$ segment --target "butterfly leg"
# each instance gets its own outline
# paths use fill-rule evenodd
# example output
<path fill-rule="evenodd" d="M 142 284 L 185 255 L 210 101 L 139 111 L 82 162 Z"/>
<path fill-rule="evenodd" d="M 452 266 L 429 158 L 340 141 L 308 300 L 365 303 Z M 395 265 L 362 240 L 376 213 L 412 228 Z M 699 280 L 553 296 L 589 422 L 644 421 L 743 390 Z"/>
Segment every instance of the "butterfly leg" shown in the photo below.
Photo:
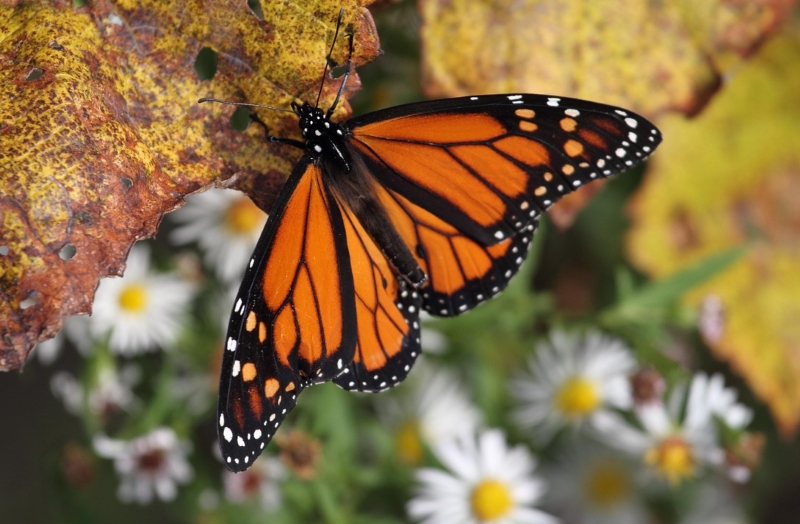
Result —
<path fill-rule="evenodd" d="M 297 147 L 301 149 L 305 149 L 305 143 L 297 140 L 278 137 L 274 136 L 270 134 L 269 129 L 266 123 L 262 120 L 254 113 L 250 113 L 249 117 L 251 121 L 260 125 L 264 128 L 266 138 L 268 142 L 277 143 L 281 143 Z"/>
<path fill-rule="evenodd" d="M 271 136 L 269 132 L 269 129 L 266 123 L 262 119 L 261 121 L 260 117 L 256 114 L 250 111 L 249 116 L 250 121 L 256 123 L 260 125 L 264 128 L 265 135 L 268 141 L 270 141 Z"/>

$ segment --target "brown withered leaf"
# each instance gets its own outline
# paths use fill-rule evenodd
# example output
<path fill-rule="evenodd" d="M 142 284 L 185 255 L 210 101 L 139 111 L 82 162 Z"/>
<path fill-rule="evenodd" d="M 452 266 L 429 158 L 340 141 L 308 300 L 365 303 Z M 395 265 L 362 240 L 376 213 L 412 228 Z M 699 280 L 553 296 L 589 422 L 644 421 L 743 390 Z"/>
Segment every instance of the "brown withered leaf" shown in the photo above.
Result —
<path fill-rule="evenodd" d="M 313 1 L 301 3 L 264 3 L 262 21 L 243 2 L 231 0 L 196 2 L 153 0 L 132 3 L 100 0 L 76 9 L 69 0 L 37 1 L 22 3 L 3 1 L 0 8 L 0 220 L 0 370 L 20 369 L 33 345 L 56 334 L 66 316 L 89 312 L 99 278 L 120 273 L 132 242 L 153 235 L 163 214 L 180 206 L 184 196 L 220 182 L 247 189 L 267 209 L 296 159 L 296 153 L 265 143 L 263 129 L 254 126 L 245 133 L 234 132 L 228 123 L 231 106 L 197 105 L 198 98 L 206 96 L 286 107 L 296 98 L 315 101 L 339 9 L 345 7 L 345 23 L 355 30 L 355 64 L 365 63 L 380 51 L 372 19 L 360 1 Z M 193 66 L 199 51 L 207 46 L 218 54 L 217 74 L 210 80 L 200 80 Z M 296 120 L 276 112 L 261 112 L 260 117 L 280 136 L 298 136 Z M 325 83 L 321 106 L 329 104 L 339 84 L 333 80 Z M 333 58 L 341 63 L 347 51 L 342 37 Z M 346 102 L 336 112 L 340 119 L 349 113 Z"/>

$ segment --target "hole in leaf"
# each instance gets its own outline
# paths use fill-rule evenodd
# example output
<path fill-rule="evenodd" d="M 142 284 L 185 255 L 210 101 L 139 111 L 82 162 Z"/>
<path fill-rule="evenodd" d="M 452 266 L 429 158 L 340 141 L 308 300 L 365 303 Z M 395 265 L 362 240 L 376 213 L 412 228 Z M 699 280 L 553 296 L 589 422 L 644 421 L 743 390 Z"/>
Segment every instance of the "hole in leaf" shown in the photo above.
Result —
<path fill-rule="evenodd" d="M 26 81 L 31 82 L 37 80 L 43 76 L 44 72 L 43 68 L 35 67 L 30 70 L 25 79 Z"/>
<path fill-rule="evenodd" d="M 10 251 L 8 246 L 2 245 L 4 246 L 0 246 L 0 256 L 7 256 L 9 252 Z"/>
<path fill-rule="evenodd" d="M 33 292 L 21 301 L 19 305 L 20 309 L 25 310 L 35 305 L 39 302 L 39 297 L 37 293 Z"/>
<path fill-rule="evenodd" d="M 198 53 L 194 64 L 195 72 L 200 80 L 209 80 L 213 78 L 217 70 L 218 55 L 215 51 L 207 47 L 203 47 Z"/>
<path fill-rule="evenodd" d="M 230 118 L 230 124 L 232 128 L 238 131 L 245 131 L 248 127 L 250 123 L 250 112 L 248 108 L 240 106 L 233 112 Z"/>
<path fill-rule="evenodd" d="M 59 257 L 63 260 L 68 260 L 74 257 L 77 251 L 76 247 L 71 244 L 66 244 L 59 252 Z"/>
<path fill-rule="evenodd" d="M 248 0 L 247 2 L 248 6 L 256 17 L 261 20 L 263 20 L 264 16 L 260 0 Z"/>
<path fill-rule="evenodd" d="M 130 178 L 124 177 L 122 177 L 121 180 L 122 184 L 127 188 L 128 188 L 132 187 L 133 183 L 133 182 Z"/>

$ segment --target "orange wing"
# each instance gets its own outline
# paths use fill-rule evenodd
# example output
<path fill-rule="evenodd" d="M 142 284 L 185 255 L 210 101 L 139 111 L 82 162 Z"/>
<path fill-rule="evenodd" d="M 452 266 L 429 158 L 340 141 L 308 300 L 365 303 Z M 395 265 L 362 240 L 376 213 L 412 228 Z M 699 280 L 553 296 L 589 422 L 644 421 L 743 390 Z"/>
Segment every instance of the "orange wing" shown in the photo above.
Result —
<path fill-rule="evenodd" d="M 356 316 L 352 275 L 340 208 L 323 183 L 320 169 L 307 157 L 303 157 L 282 191 L 256 248 L 241 286 L 231 315 L 223 358 L 218 409 L 218 434 L 223 457 L 230 470 L 245 470 L 260 453 L 290 409 L 295 405 L 298 394 L 308 385 L 331 380 L 352 362 L 356 344 Z"/>
<path fill-rule="evenodd" d="M 429 313 L 441 316 L 459 315 L 501 292 L 526 258 L 537 222 L 529 223 L 523 231 L 494 245 L 487 246 L 472 239 L 447 222 L 411 202 L 400 194 L 386 189 L 378 189 L 378 196 L 387 211 L 391 221 L 407 245 L 411 247 L 415 257 L 429 280 L 421 291 L 424 306 Z"/>
<path fill-rule="evenodd" d="M 645 159 L 662 140 L 659 131 L 643 117 L 619 108 L 580 100 L 536 95 L 490 95 L 431 101 L 386 109 L 358 117 L 346 122 L 352 155 L 359 155 L 376 180 L 385 188 L 379 196 L 394 225 L 430 279 L 423 291 L 423 307 L 434 315 L 451 315 L 464 312 L 503 289 L 526 255 L 532 235 L 542 213 L 562 197 L 586 183 L 624 170 Z"/>
<path fill-rule="evenodd" d="M 420 336 L 419 313 L 421 306 L 420 294 L 395 275 L 380 248 L 368 234 L 353 212 L 345 204 L 340 202 L 341 207 L 344 211 L 344 223 L 354 282 L 358 337 L 353 361 L 334 382 L 344 389 L 376 392 L 395 385 L 406 377 L 420 351 Z"/>

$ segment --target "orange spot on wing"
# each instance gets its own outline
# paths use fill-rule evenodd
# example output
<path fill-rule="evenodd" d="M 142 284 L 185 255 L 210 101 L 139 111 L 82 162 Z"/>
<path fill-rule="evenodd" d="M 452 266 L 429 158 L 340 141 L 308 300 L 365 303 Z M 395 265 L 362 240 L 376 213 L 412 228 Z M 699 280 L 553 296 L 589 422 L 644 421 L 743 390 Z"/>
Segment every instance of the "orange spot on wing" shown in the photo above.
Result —
<path fill-rule="evenodd" d="M 518 109 L 515 111 L 515 115 L 521 118 L 531 119 L 535 117 L 535 113 L 533 110 L 529 109 Z"/>
<path fill-rule="evenodd" d="M 242 378 L 244 382 L 250 382 L 255 378 L 257 374 L 255 365 L 251 362 L 247 362 L 242 367 Z"/>
<path fill-rule="evenodd" d="M 571 157 L 575 157 L 580 155 L 584 152 L 584 148 L 581 143 L 574 140 L 567 140 L 564 145 L 564 150 L 567 154 L 567 155 Z"/>
<path fill-rule="evenodd" d="M 564 131 L 569 132 L 573 132 L 577 127 L 577 121 L 572 118 L 563 118 L 560 122 L 560 126 Z"/>
<path fill-rule="evenodd" d="M 519 123 L 519 127 L 521 131 L 526 132 L 534 132 L 539 129 L 538 128 L 538 127 L 535 123 L 526 121 L 520 121 Z"/>
<path fill-rule="evenodd" d="M 255 312 L 251 310 L 248 314 L 246 321 L 245 328 L 247 332 L 251 332 L 256 326 L 257 318 Z"/>
<path fill-rule="evenodd" d="M 277 392 L 279 388 L 279 383 L 277 379 L 273 378 L 268 378 L 264 383 L 264 394 L 267 398 L 272 399 Z"/>
<path fill-rule="evenodd" d="M 258 338 L 260 343 L 264 343 L 266 339 L 267 335 L 267 330 L 266 326 L 264 322 L 259 322 L 259 327 Z"/>

